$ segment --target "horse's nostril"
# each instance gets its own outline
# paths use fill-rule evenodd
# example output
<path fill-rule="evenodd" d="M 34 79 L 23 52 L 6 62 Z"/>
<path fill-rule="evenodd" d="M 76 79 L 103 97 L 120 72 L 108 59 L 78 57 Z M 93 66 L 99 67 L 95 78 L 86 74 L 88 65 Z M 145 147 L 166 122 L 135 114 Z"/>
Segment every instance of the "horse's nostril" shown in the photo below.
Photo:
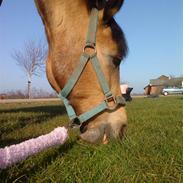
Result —
<path fill-rule="evenodd" d="M 82 133 L 86 132 L 87 128 L 87 123 L 83 123 L 80 128 L 80 132 Z"/>

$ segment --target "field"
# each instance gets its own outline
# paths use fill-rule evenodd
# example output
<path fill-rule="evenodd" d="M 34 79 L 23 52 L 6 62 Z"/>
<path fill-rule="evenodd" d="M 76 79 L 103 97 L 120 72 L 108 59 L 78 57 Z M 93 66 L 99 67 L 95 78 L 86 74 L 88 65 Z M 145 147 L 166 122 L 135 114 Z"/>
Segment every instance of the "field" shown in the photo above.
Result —
<path fill-rule="evenodd" d="M 70 138 L 64 145 L 51 148 L 45 151 L 31 157 L 22 162 L 11 167 L 5 170 L 0 170 L 0 182 L 23 182 L 35 182 L 40 183 L 44 182 L 65 183 L 124 183 L 139 183 L 143 182 L 152 183 L 183 183 L 183 96 L 173 96 L 175 97 L 146 98 L 135 98 L 132 102 L 127 104 L 128 122 L 128 129 L 126 138 L 122 142 L 118 140 L 113 140 L 107 145 L 90 145 L 82 142 L 77 138 L 78 130 L 70 130 Z M 56 127 L 66 124 L 68 120 L 64 107 L 57 101 L 52 102 L 24 103 L 0 104 L 0 147 L 20 142 L 49 132 Z"/>

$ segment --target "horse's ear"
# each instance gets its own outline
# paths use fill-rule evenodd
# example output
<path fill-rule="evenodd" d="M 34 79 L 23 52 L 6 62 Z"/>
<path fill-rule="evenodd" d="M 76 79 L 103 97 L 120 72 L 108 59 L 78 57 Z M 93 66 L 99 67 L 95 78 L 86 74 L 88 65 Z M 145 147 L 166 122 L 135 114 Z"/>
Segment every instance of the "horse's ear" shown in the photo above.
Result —
<path fill-rule="evenodd" d="M 105 6 L 104 9 L 104 14 L 103 18 L 104 24 L 107 24 L 115 14 L 116 13 L 117 13 L 123 4 L 124 2 L 124 0 L 106 0 Z"/>

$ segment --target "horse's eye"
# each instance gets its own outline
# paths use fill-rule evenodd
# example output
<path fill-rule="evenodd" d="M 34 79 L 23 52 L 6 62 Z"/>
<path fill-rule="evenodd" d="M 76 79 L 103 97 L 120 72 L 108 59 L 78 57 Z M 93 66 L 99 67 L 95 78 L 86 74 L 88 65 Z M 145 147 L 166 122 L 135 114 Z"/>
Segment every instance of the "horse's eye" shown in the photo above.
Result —
<path fill-rule="evenodd" d="M 117 67 L 120 65 L 122 58 L 118 56 L 113 57 L 113 61 L 112 59 L 113 64 Z"/>

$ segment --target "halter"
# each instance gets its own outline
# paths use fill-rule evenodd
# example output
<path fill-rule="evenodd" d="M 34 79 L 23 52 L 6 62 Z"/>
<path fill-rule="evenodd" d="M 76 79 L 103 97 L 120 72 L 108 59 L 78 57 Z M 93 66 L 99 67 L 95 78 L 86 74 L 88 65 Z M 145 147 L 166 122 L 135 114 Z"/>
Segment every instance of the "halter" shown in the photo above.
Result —
<path fill-rule="evenodd" d="M 80 58 L 79 63 L 79 64 L 73 72 L 66 84 L 62 90 L 58 95 L 63 102 L 66 108 L 67 113 L 71 122 L 71 126 L 76 125 L 77 125 L 81 126 L 82 124 L 98 114 L 104 111 L 105 110 L 114 111 L 119 105 L 121 106 L 125 106 L 125 101 L 123 97 L 121 96 L 114 96 L 109 88 L 108 84 L 101 69 L 97 56 L 96 43 L 96 36 L 98 20 L 98 11 L 96 8 L 92 8 L 89 23 L 87 36 L 86 41 L 86 43 L 83 49 L 83 52 Z M 96 74 L 101 88 L 105 97 L 105 98 L 100 104 L 78 116 L 67 98 L 76 84 L 80 77 L 86 65 L 89 61 L 90 61 Z M 93 49 L 94 54 L 93 52 L 90 56 L 90 54 L 86 53 L 87 48 Z M 112 101 L 113 101 L 114 105 L 112 106 L 108 104 Z"/>

